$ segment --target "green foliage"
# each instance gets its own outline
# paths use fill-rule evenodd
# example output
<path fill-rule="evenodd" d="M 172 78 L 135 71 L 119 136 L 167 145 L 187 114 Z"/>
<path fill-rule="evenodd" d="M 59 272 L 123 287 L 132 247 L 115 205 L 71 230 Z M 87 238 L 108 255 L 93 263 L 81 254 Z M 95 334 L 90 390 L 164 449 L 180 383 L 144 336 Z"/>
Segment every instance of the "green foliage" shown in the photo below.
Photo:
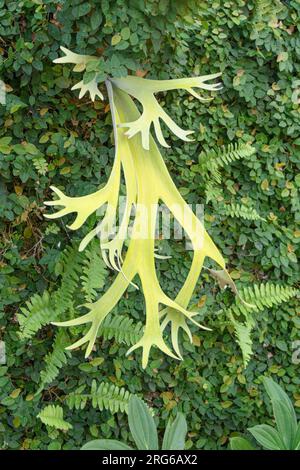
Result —
<path fill-rule="evenodd" d="M 295 296 L 298 292 L 298 290 L 292 287 L 286 286 L 270 283 L 255 284 L 252 286 L 248 286 L 241 289 L 240 294 L 244 301 L 250 304 L 254 305 L 255 311 L 260 311 L 266 308 L 270 308 L 274 305 L 278 305 L 289 300 L 290 298 Z M 242 311 L 244 311 L 244 304 L 237 299 L 238 308 Z"/>
<path fill-rule="evenodd" d="M 220 209 L 220 214 L 229 215 L 227 216 L 241 218 L 248 220 L 263 220 L 256 210 L 254 208 L 248 207 L 242 204 L 239 204 L 233 203 L 229 205 L 223 205 Z"/>
<path fill-rule="evenodd" d="M 276 427 L 271 426 L 267 424 L 257 425 L 247 429 L 250 433 L 263 448 L 269 450 L 300 450 L 300 422 L 297 423 L 297 418 L 294 408 L 290 399 L 283 389 L 275 381 L 268 377 L 264 377 L 264 385 L 272 404 Z M 230 445 L 232 450 L 248 450 L 254 447 L 244 438 L 238 437 L 230 438 Z"/>
<path fill-rule="evenodd" d="M 29 301 L 26 302 L 26 307 L 21 307 L 21 312 L 18 316 L 18 320 L 20 325 L 20 337 L 23 339 L 28 339 L 32 337 L 41 327 L 49 323 L 53 320 L 54 314 L 53 310 L 51 306 L 49 293 L 46 290 L 41 296 L 38 294 L 34 294 Z"/>
<path fill-rule="evenodd" d="M 75 292 L 78 287 L 79 278 L 83 268 L 84 255 L 78 252 L 78 246 L 68 246 L 62 254 L 56 268 L 56 272 L 61 278 L 61 284 L 54 294 L 54 299 L 53 299 L 55 307 L 56 315 L 60 317 L 67 311 L 73 308 L 74 296 Z M 53 318 L 54 321 L 57 318 Z"/>
<path fill-rule="evenodd" d="M 127 412 L 130 397 L 130 393 L 126 390 L 115 385 L 102 382 L 98 385 L 95 379 L 92 382 L 90 393 L 83 393 L 85 386 L 82 386 L 78 389 L 67 396 L 66 401 L 68 406 L 72 409 L 85 409 L 87 402 L 91 402 L 92 408 L 97 408 L 101 411 L 105 409 L 109 410 L 113 413 L 117 413 L 118 411 Z"/>
<path fill-rule="evenodd" d="M 82 288 L 85 294 L 85 298 L 87 302 L 91 302 L 95 299 L 96 295 L 96 289 L 102 288 L 104 284 L 107 273 L 99 247 L 99 242 L 95 241 L 92 244 L 91 243 L 85 254 L 86 258 L 83 265 L 83 275 L 81 276 L 82 282 Z"/>
<path fill-rule="evenodd" d="M 263 284 L 245 287 L 240 290 L 240 294 L 246 305 L 238 298 L 233 306 L 229 309 L 227 313 L 231 323 L 233 326 L 237 341 L 242 351 L 244 364 L 247 365 L 252 354 L 252 344 L 251 333 L 255 325 L 254 312 L 258 312 L 270 308 L 274 305 L 278 305 L 294 296 L 298 293 L 297 289 L 288 286 L 284 286 L 268 283 Z M 241 314 L 246 318 L 244 323 L 238 321 Z"/>
<path fill-rule="evenodd" d="M 128 420 L 130 431 L 133 439 L 138 450 L 159 450 L 157 427 L 149 409 L 144 402 L 135 396 L 131 396 L 129 401 Z M 174 421 L 169 420 L 164 435 L 161 450 L 183 450 L 187 431 L 187 426 L 185 418 L 182 413 L 178 413 Z M 105 440 L 94 440 L 87 443 L 82 447 L 82 450 L 127 450 L 131 449 L 128 445 L 118 441 L 109 439 Z"/>
<path fill-rule="evenodd" d="M 68 357 L 70 357 L 70 353 L 65 349 L 68 342 L 68 339 L 64 331 L 59 331 L 56 335 L 55 339 L 53 343 L 53 348 L 51 352 L 47 354 L 44 360 L 44 369 L 41 370 L 40 375 L 40 382 L 39 389 L 37 393 L 43 390 L 47 384 L 51 384 L 59 373 L 59 371 L 67 362 Z"/>
<path fill-rule="evenodd" d="M 255 148 L 249 144 L 241 142 L 231 143 L 226 146 L 222 146 L 210 149 L 205 149 L 200 153 L 199 158 L 199 164 L 197 169 L 205 178 L 214 180 L 218 183 L 221 183 L 221 174 L 218 168 L 222 168 L 230 164 L 235 161 L 242 159 L 250 159 L 255 152 Z"/>
<path fill-rule="evenodd" d="M 117 316 L 108 316 L 104 321 L 99 330 L 99 335 L 105 339 L 110 341 L 113 337 L 118 343 L 124 343 L 129 346 L 137 342 L 140 338 L 142 334 L 143 328 L 143 324 L 140 322 L 135 322 L 130 318 L 126 316 L 119 315 Z"/>
<path fill-rule="evenodd" d="M 257 325 L 251 332 L 254 355 L 245 370 L 228 315 L 233 300 L 229 290 L 217 295 L 218 309 L 215 304 L 215 286 L 208 274 L 197 286 L 192 303 L 199 309 L 199 318 L 213 331 L 200 333 L 193 330 L 193 345 L 183 336 L 185 362 L 164 359 L 154 350 L 151 362 L 145 372 L 140 371 L 139 359 L 124 356 L 129 345 L 98 336 L 94 360 L 85 361 L 81 349 L 76 351 L 42 393 L 34 396 L 41 382 L 40 372 L 46 369 L 45 357 L 52 353 L 56 330 L 38 307 L 35 314 L 43 320 L 26 320 L 28 335 L 21 342 L 19 337 L 21 309 L 30 310 L 26 303 L 35 293 L 44 305 L 47 290 L 51 309 L 62 279 L 61 255 L 65 248 L 79 241 L 95 223 L 77 236 L 61 223 L 43 220 L 43 201 L 50 198 L 49 187 L 55 181 L 59 188 L 70 195 L 87 194 L 106 182 L 110 172 L 113 153 L 110 120 L 106 99 L 91 106 L 88 97 L 81 103 L 69 88 L 80 76 L 68 66 L 53 65 L 51 61 L 59 56 L 59 45 L 87 54 L 96 54 L 112 75 L 135 73 L 134 66 L 149 79 L 175 78 L 222 71 L 223 92 L 199 108 L 195 99 L 170 93 L 159 95 L 160 102 L 181 127 L 194 129 L 195 143 L 179 144 L 174 136 L 167 138 L 172 148 L 163 152 L 166 164 L 182 193 L 190 204 L 204 203 L 208 194 L 204 217 L 205 227 L 227 259 L 231 271 L 241 287 L 271 283 L 293 289 L 299 281 L 299 179 L 300 133 L 299 114 L 299 1 L 277 2 L 272 1 L 259 15 L 258 1 L 205 1 L 193 11 L 192 2 L 107 0 L 87 2 L 83 0 L 55 2 L 2 2 L 0 24 L 0 77 L 9 89 L 5 106 L 0 106 L 0 335 L 6 347 L 6 364 L 0 366 L 0 447 L 6 449 L 79 449 L 85 440 L 103 438 L 130 442 L 126 416 L 93 408 L 89 398 L 84 409 L 65 410 L 67 420 L 75 424 L 73 429 L 51 438 L 36 415 L 49 402 L 57 404 L 84 384 L 90 390 L 92 379 L 118 386 L 142 397 L 160 414 L 159 434 L 166 428 L 169 417 L 183 411 L 189 424 L 186 448 L 208 449 L 225 448 L 232 433 L 269 421 L 268 403 L 262 403 L 260 375 L 271 376 L 286 389 L 299 417 L 299 365 L 292 363 L 300 328 L 296 297 L 290 296 L 285 303 L 266 305 L 259 296 L 264 309 L 247 312 Z M 178 242 L 168 245 L 161 239 L 157 244 L 159 254 L 172 257 L 156 261 L 164 290 L 172 295 L 179 290 L 191 261 L 190 253 Z M 219 167 L 222 182 L 211 184 L 198 169 L 201 150 L 224 148 L 237 141 L 255 147 L 256 153 Z M 111 316 L 120 315 L 139 323 L 144 313 L 139 291 L 130 288 Z M 82 286 L 83 264 L 79 264 L 78 283 L 67 301 L 60 295 L 62 312 L 57 314 L 60 321 L 74 317 L 73 305 L 86 303 Z M 223 205 L 242 204 L 255 209 L 265 221 L 224 216 L 220 212 Z M 46 160 L 47 170 L 43 176 L 34 165 L 40 155 Z M 244 325 L 245 320 L 239 308 L 233 319 Z M 111 274 L 107 273 L 106 286 L 111 282 Z M 81 256 L 75 248 L 74 256 Z"/>
<path fill-rule="evenodd" d="M 42 422 L 48 426 L 53 427 L 56 429 L 66 431 L 72 429 L 72 425 L 64 420 L 63 417 L 63 410 L 60 406 L 48 405 L 38 414 L 38 416 Z"/>

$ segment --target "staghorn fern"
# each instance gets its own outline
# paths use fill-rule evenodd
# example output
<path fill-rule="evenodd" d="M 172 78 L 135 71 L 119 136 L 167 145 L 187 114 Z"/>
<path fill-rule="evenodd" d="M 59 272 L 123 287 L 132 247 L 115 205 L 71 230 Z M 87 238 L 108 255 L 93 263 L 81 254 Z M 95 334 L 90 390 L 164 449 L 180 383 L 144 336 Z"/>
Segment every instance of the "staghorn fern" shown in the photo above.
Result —
<path fill-rule="evenodd" d="M 79 229 L 91 215 L 101 207 L 106 207 L 103 219 L 81 242 L 79 248 L 81 252 L 97 235 L 100 239 L 100 247 L 105 263 L 118 273 L 112 285 L 98 300 L 84 304 L 88 312 L 80 317 L 71 320 L 53 323 L 59 326 L 69 327 L 89 324 L 89 330 L 77 341 L 67 348 L 71 350 L 86 344 L 86 358 L 91 353 L 100 327 L 136 276 L 140 277 L 146 310 L 146 322 L 142 337 L 128 350 L 127 355 L 138 348 L 142 348 L 142 365 L 144 369 L 147 365 L 151 348 L 155 346 L 168 355 L 176 359 L 182 359 L 178 341 L 179 333 L 182 328 L 193 341 L 188 321 L 205 330 L 210 329 L 195 321 L 196 313 L 187 309 L 202 268 L 205 257 L 209 257 L 221 267 L 232 282 L 225 268 L 225 260 L 204 228 L 201 222 L 184 200 L 173 182 L 157 146 L 150 132 L 151 127 L 158 142 L 164 147 L 168 147 L 161 128 L 161 120 L 180 140 L 189 141 L 192 131 L 181 129 L 158 103 L 155 95 L 160 92 L 177 89 L 182 89 L 197 99 L 204 101 L 211 99 L 198 93 L 199 89 L 211 92 L 218 91 L 221 87 L 221 82 L 211 82 L 219 77 L 219 73 L 204 76 L 170 80 L 149 80 L 138 77 L 114 78 L 108 77 L 105 83 L 107 90 L 112 118 L 115 146 L 115 158 L 107 184 L 92 194 L 80 197 L 69 197 L 57 188 L 51 187 L 57 198 L 44 203 L 49 206 L 59 206 L 59 211 L 45 216 L 52 219 L 75 213 L 75 219 L 69 227 L 72 231 Z M 172 298 L 165 294 L 159 282 L 155 267 L 155 235 L 159 201 L 163 202 L 170 210 L 189 238 L 194 251 L 194 258 L 188 275 L 176 298 Z M 91 60 L 98 60 L 94 57 L 80 55 L 63 48 L 65 56 L 55 60 L 56 63 L 68 63 L 75 64 L 75 71 L 83 71 Z M 117 232 L 111 239 L 117 213 L 122 174 L 124 175 L 126 191 L 126 207 Z M 97 95 L 103 98 L 97 86 L 96 77 L 88 83 L 78 82 L 73 89 L 80 89 L 79 98 L 89 92 L 92 99 Z M 143 211 L 137 211 L 129 238 L 127 233 L 132 207 L 143 207 Z M 174 352 L 166 345 L 162 332 L 171 324 L 171 340 Z M 246 150 L 231 148 L 232 159 L 237 158 Z M 141 114 L 132 99 L 137 99 L 142 108 Z M 125 253 L 124 243 L 128 238 L 128 246 Z M 219 155 L 220 165 L 225 163 Z M 140 234 L 141 227 L 144 232 Z"/>
<path fill-rule="evenodd" d="M 142 335 L 143 330 L 143 326 L 141 322 L 135 323 L 130 317 L 119 315 L 114 317 L 107 317 L 103 323 L 99 330 L 99 336 L 103 337 L 106 340 L 114 339 L 118 343 L 124 343 L 129 346 L 139 340 Z M 45 368 L 41 371 L 40 375 L 41 379 L 39 388 L 37 394 L 41 392 L 48 384 L 52 383 L 59 373 L 59 371 L 67 362 L 70 352 L 65 349 L 69 341 L 69 338 L 63 330 L 59 330 L 54 341 L 52 352 L 47 355 L 44 360 L 45 364 Z"/>
<path fill-rule="evenodd" d="M 70 409 L 84 409 L 88 401 L 91 402 L 93 408 L 97 408 L 101 411 L 105 409 L 115 413 L 119 411 L 128 412 L 129 399 L 131 395 L 128 391 L 113 384 L 103 382 L 98 385 L 94 379 L 92 382 L 90 393 L 84 393 L 85 385 L 80 387 L 75 391 L 69 394 L 66 398 L 66 402 Z"/>
<path fill-rule="evenodd" d="M 71 429 L 72 429 L 72 425 L 64 420 L 63 417 L 63 409 L 59 406 L 52 405 L 48 405 L 36 416 L 47 426 L 49 426 L 59 430 L 67 431 Z"/>
<path fill-rule="evenodd" d="M 253 221 L 259 220 L 263 221 L 266 220 L 262 218 L 254 208 L 246 206 L 247 205 L 235 203 L 230 203 L 232 204 L 224 205 L 220 205 L 219 208 L 219 213 L 222 215 L 250 220 L 255 220 Z"/>
<path fill-rule="evenodd" d="M 252 347 L 251 332 L 255 324 L 255 320 L 252 314 L 282 303 L 297 295 L 299 291 L 291 286 L 285 286 L 270 283 L 255 285 L 249 287 L 242 287 L 239 292 L 244 302 L 237 296 L 235 303 L 227 312 L 228 318 L 233 326 L 237 341 L 241 349 L 245 366 L 247 365 L 252 354 Z M 244 323 L 238 320 L 241 316 L 242 314 L 245 319 Z M 246 304 L 251 304 L 251 309 L 247 308 Z"/>
<path fill-rule="evenodd" d="M 143 333 L 143 324 L 140 322 L 135 323 L 132 319 L 126 316 L 118 315 L 112 317 L 108 316 L 103 322 L 99 330 L 99 335 L 103 337 L 104 339 L 109 340 L 113 338 L 119 343 L 124 343 L 129 346 L 136 343 L 141 337 Z"/>

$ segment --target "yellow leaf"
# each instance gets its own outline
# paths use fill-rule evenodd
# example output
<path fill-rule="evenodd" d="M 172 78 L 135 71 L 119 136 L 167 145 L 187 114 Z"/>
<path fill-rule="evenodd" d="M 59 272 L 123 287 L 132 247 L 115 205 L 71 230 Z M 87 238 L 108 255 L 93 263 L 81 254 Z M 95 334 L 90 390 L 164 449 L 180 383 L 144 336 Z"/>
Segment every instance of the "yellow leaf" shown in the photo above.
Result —
<path fill-rule="evenodd" d="M 16 388 L 18 389 L 15 389 L 11 392 L 10 397 L 14 399 L 16 399 L 19 395 L 21 391 L 21 388 Z"/>
<path fill-rule="evenodd" d="M 40 109 L 40 115 L 43 116 L 47 113 L 49 108 L 45 108 L 47 107 Z"/>
<path fill-rule="evenodd" d="M 118 44 L 121 40 L 122 39 L 120 34 L 116 34 L 112 37 L 111 41 L 111 45 L 114 46 Z"/>
<path fill-rule="evenodd" d="M 169 411 L 172 410 L 175 406 L 176 408 L 177 402 L 174 400 L 170 400 L 172 401 L 169 401 L 165 408 L 167 408 L 165 409 Z"/>
<path fill-rule="evenodd" d="M 223 409 L 226 409 L 232 406 L 232 402 L 228 400 L 228 401 L 221 402 L 221 405 Z"/>
<path fill-rule="evenodd" d="M 62 174 L 62 175 L 70 173 L 71 169 L 71 167 L 65 167 L 60 170 L 60 174 Z"/>
<path fill-rule="evenodd" d="M 201 340 L 198 336 L 194 335 L 192 335 L 192 340 L 194 345 L 199 347 L 201 344 Z"/>
<path fill-rule="evenodd" d="M 264 190 L 268 190 L 269 188 L 269 183 L 267 179 L 264 179 L 261 184 L 261 188 Z"/>
<path fill-rule="evenodd" d="M 18 185 L 15 185 L 14 188 L 15 192 L 18 196 L 22 195 L 23 191 L 23 187 Z"/>
<path fill-rule="evenodd" d="M 207 299 L 207 296 L 205 295 L 203 295 L 199 300 L 197 304 L 198 309 L 199 308 L 202 308 L 204 306 Z"/>
<path fill-rule="evenodd" d="M 17 416 L 13 419 L 13 425 L 16 429 L 17 428 L 20 426 L 21 422 L 20 418 Z"/>

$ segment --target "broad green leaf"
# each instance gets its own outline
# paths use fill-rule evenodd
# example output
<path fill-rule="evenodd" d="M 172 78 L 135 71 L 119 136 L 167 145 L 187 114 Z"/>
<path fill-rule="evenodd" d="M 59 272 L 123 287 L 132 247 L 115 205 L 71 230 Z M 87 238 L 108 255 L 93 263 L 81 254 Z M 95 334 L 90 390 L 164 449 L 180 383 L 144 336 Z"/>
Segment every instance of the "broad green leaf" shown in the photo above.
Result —
<path fill-rule="evenodd" d="M 268 377 L 265 377 L 263 382 L 266 390 L 271 400 L 272 405 L 275 418 L 277 423 L 276 412 L 274 405 L 275 401 L 285 404 L 287 417 L 285 418 L 290 420 L 291 432 L 294 436 L 297 429 L 297 420 L 295 411 L 292 403 L 288 396 L 285 392 L 275 381 Z"/>
<path fill-rule="evenodd" d="M 185 441 L 187 430 L 187 426 L 185 417 L 182 413 L 178 413 L 174 421 L 173 422 L 169 419 L 165 432 L 163 440 L 162 449 L 165 450 L 183 450 L 185 445 Z"/>
<path fill-rule="evenodd" d="M 278 432 L 287 449 L 291 449 L 292 448 L 297 429 L 295 427 L 290 415 L 289 410 L 287 406 L 284 402 L 277 400 L 273 400 L 273 407 L 274 415 Z"/>
<path fill-rule="evenodd" d="M 128 446 L 128 445 L 116 440 L 108 439 L 96 439 L 98 440 L 93 440 L 89 442 L 82 446 L 81 450 L 132 450 L 132 448 Z"/>
<path fill-rule="evenodd" d="M 269 450 L 287 450 L 277 430 L 272 427 L 268 425 L 262 424 L 264 425 L 258 425 L 248 429 L 248 430 L 262 447 Z"/>
<path fill-rule="evenodd" d="M 231 450 L 254 450 L 254 448 L 250 442 L 246 439 L 242 437 L 237 437 L 239 436 L 230 438 L 230 446 Z"/>
<path fill-rule="evenodd" d="M 297 431 L 295 435 L 292 448 L 295 450 L 300 450 L 300 421 L 298 424 Z"/>
<path fill-rule="evenodd" d="M 156 426 L 153 417 L 152 417 L 148 408 L 138 397 L 132 396 L 129 402 L 128 417 L 129 427 L 133 438 L 139 450 L 158 450 L 158 439 Z"/>

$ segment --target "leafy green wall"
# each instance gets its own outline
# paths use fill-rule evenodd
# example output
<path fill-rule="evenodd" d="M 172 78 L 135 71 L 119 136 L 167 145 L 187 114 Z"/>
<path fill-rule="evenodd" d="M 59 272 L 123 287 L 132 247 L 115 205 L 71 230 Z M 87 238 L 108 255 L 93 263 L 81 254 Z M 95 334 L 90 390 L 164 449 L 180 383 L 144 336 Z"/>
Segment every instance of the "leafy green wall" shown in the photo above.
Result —
<path fill-rule="evenodd" d="M 211 333 L 195 331 L 194 344 L 190 345 L 184 337 L 185 360 L 180 364 L 153 351 L 146 373 L 142 371 L 138 354 L 125 359 L 126 345 L 113 340 L 101 339 L 92 360 L 87 362 L 82 351 L 73 352 L 55 380 L 37 395 L 45 356 L 51 350 L 56 329 L 48 325 L 30 340 L 20 339 L 17 314 L 33 294 L 54 291 L 59 287 L 63 266 L 62 251 L 81 236 L 67 230 L 63 222 L 50 223 L 43 219 L 43 201 L 50 198 L 49 186 L 54 183 L 70 195 L 87 194 L 107 180 L 113 155 L 111 120 L 107 102 L 80 100 L 70 89 L 80 77 L 68 66 L 54 65 L 51 61 L 60 55 L 59 46 L 63 45 L 74 51 L 102 56 L 97 72 L 117 76 L 128 73 L 163 79 L 223 71 L 224 89 L 210 103 L 203 104 L 181 92 L 159 97 L 176 121 L 195 131 L 195 143 L 183 144 L 167 133 L 171 148 L 163 153 L 172 175 L 188 203 L 205 203 L 205 225 L 225 256 L 232 274 L 240 287 L 268 281 L 294 287 L 299 277 L 296 254 L 299 241 L 299 169 L 300 144 L 299 129 L 300 71 L 299 2 L 223 0 L 206 1 L 108 0 L 89 1 L 0 0 L 0 79 L 4 81 L 8 92 L 6 106 L 0 106 L 0 254 L 0 340 L 5 341 L 7 364 L 0 367 L 0 446 L 6 448 L 46 449 L 77 448 L 92 436 L 128 438 L 125 414 L 98 410 L 89 405 L 83 410 L 69 411 L 64 397 L 84 384 L 90 386 L 93 379 L 121 386 L 141 396 L 158 411 L 162 428 L 170 413 L 185 411 L 189 427 L 188 446 L 194 448 L 226 448 L 231 434 L 268 419 L 270 410 L 264 399 L 261 374 L 270 375 L 283 384 L 296 405 L 300 406 L 299 365 L 292 363 L 293 342 L 300 339 L 296 299 L 258 313 L 254 340 L 254 355 L 247 368 L 243 369 L 240 351 L 226 320 L 226 312 L 233 299 L 228 291 L 220 292 L 215 282 L 205 272 L 198 284 L 194 299 L 205 321 L 214 329 Z M 255 155 L 221 168 L 221 184 L 202 172 L 198 160 L 200 152 L 238 141 L 252 143 L 257 151 Z M 160 249 L 173 259 L 159 262 L 163 287 L 172 293 L 181 285 L 191 256 L 179 243 L 160 241 Z M 69 432 L 48 431 L 35 415 L 49 402 L 63 405 L 66 419 L 74 425 Z M 114 311 L 138 321 L 144 315 L 141 296 L 129 288 L 128 294 Z M 264 220 L 249 220 L 231 215 L 233 204 L 241 204 L 256 211 Z M 79 301 L 83 293 L 79 290 L 73 297 Z M 104 283 L 110 284 L 112 274 L 108 274 Z M 77 262 L 74 253 L 69 262 Z"/>

